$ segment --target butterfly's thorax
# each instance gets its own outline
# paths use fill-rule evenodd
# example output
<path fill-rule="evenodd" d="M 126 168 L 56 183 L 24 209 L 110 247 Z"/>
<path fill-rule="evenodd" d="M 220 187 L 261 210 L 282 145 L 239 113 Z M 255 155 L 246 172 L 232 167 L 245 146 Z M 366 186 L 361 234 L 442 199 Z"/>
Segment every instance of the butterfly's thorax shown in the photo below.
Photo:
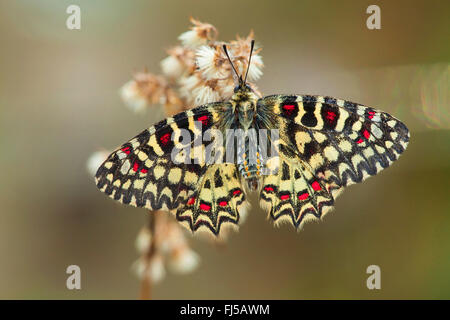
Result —
<path fill-rule="evenodd" d="M 231 98 L 230 102 L 232 106 L 234 115 L 239 123 L 239 127 L 245 130 L 247 130 L 252 127 L 256 113 L 256 109 L 258 97 L 256 95 L 250 88 L 246 86 L 247 87 L 239 87 Z"/>

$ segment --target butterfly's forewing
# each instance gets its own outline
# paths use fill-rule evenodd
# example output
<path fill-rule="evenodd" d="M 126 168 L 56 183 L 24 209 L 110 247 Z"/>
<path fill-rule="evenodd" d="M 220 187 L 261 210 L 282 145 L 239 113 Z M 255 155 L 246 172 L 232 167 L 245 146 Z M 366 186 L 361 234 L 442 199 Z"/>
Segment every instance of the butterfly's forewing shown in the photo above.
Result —
<path fill-rule="evenodd" d="M 329 97 L 298 95 L 276 95 L 262 98 L 258 103 L 259 121 L 266 127 L 274 127 L 279 129 L 280 141 L 279 151 L 280 157 L 280 169 L 277 174 L 263 177 L 263 186 L 261 190 L 261 205 L 268 209 L 270 216 L 276 223 L 287 220 L 299 229 L 306 220 L 320 218 L 332 208 L 335 199 L 345 186 L 360 182 L 390 166 L 406 148 L 409 140 L 408 128 L 401 122 L 387 113 L 354 103 Z"/>
<path fill-rule="evenodd" d="M 229 165 L 222 167 L 208 166 L 203 159 L 198 159 L 198 155 L 204 154 L 205 144 L 201 138 L 205 132 L 219 122 L 224 109 L 230 109 L 229 104 L 225 103 L 214 103 L 186 111 L 164 120 L 144 131 L 114 151 L 100 167 L 96 175 L 96 183 L 99 189 L 112 198 L 122 203 L 154 210 L 162 209 L 176 213 L 176 217 L 193 231 L 206 229 L 218 236 L 221 229 L 221 223 L 237 225 L 239 221 L 239 209 L 243 209 L 245 202 L 245 197 L 240 186 L 235 165 Z M 177 152 L 178 161 L 174 161 L 172 152 L 176 144 L 181 129 L 186 129 L 192 139 L 189 155 Z M 200 137 L 200 142 L 196 147 L 195 142 L 195 137 Z M 183 160 L 188 156 L 188 161 Z M 217 179 L 218 174 L 221 179 Z"/>

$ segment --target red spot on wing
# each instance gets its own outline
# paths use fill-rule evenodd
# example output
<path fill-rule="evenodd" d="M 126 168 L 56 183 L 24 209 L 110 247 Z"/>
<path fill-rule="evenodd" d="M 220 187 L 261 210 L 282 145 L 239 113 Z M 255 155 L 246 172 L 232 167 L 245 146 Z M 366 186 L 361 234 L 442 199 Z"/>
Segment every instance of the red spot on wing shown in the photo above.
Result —
<path fill-rule="evenodd" d="M 189 199 L 187 203 L 187 205 L 191 205 L 195 203 L 196 198 L 194 197 L 193 197 Z"/>
<path fill-rule="evenodd" d="M 200 204 L 200 209 L 204 211 L 209 211 L 211 208 L 211 206 L 203 203 Z"/>
<path fill-rule="evenodd" d="M 147 173 L 148 171 L 148 169 L 142 168 L 141 171 L 141 173 Z"/>
<path fill-rule="evenodd" d="M 202 123 L 202 125 L 206 126 L 208 123 L 208 117 L 209 116 L 205 115 L 200 117 L 199 116 L 198 121 L 201 121 Z"/>
<path fill-rule="evenodd" d="M 227 206 L 228 202 L 226 201 L 222 201 L 218 203 L 220 204 L 219 205 L 223 207 Z"/>
<path fill-rule="evenodd" d="M 293 110 L 295 109 L 295 105 L 285 105 L 284 104 L 283 109 L 292 111 Z"/>
<path fill-rule="evenodd" d="M 127 147 L 120 149 L 127 154 L 130 154 L 131 153 L 130 148 L 131 147 Z"/>
<path fill-rule="evenodd" d="M 368 130 L 364 130 L 363 134 L 366 139 L 369 139 L 370 135 L 370 132 Z"/>
<path fill-rule="evenodd" d="M 160 138 L 161 144 L 162 142 L 165 146 L 170 140 L 170 135 L 171 137 L 170 133 L 167 133 L 162 136 Z"/>
<path fill-rule="evenodd" d="M 364 140 L 360 139 L 355 143 L 359 144 L 363 142 L 363 141 Z"/>
<path fill-rule="evenodd" d="M 281 200 L 285 200 L 289 199 L 290 195 L 288 194 L 284 194 L 286 195 L 281 195 L 280 198 Z"/>
<path fill-rule="evenodd" d="M 291 116 L 295 110 L 296 106 L 295 105 L 291 105 L 289 104 L 287 105 L 283 105 L 283 107 L 281 108 L 283 108 L 286 115 Z"/>
<path fill-rule="evenodd" d="M 234 191 L 233 190 L 233 195 L 239 195 L 241 192 L 242 191 L 238 189 Z"/>
<path fill-rule="evenodd" d="M 336 113 L 335 113 L 331 111 L 327 111 L 327 112 L 326 116 L 325 116 L 327 120 L 332 121 L 334 121 L 336 117 Z"/>
<path fill-rule="evenodd" d="M 138 171 L 139 165 L 136 161 L 133 165 L 133 169 L 136 173 Z"/>
<path fill-rule="evenodd" d="M 320 185 L 317 181 L 314 181 L 312 184 L 312 188 L 316 191 L 318 191 L 322 189 Z"/>
<path fill-rule="evenodd" d="M 373 111 L 369 111 L 368 114 L 369 114 L 368 118 L 371 119 L 374 117 L 375 112 Z"/>
<path fill-rule="evenodd" d="M 268 192 L 272 192 L 275 190 L 271 187 L 265 187 L 264 190 Z"/>
<path fill-rule="evenodd" d="M 301 194 L 298 196 L 299 200 L 305 200 L 309 197 L 309 193 L 304 193 L 302 194 Z"/>

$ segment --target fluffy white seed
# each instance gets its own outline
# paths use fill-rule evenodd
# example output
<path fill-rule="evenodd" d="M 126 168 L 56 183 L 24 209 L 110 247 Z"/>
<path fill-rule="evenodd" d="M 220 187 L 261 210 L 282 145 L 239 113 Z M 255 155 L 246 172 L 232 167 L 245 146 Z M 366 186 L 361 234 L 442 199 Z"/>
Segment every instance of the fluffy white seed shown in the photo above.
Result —
<path fill-rule="evenodd" d="M 182 250 L 171 256 L 169 263 L 169 268 L 174 272 L 183 274 L 185 273 L 189 273 L 196 269 L 199 265 L 200 259 L 199 255 L 189 248 L 186 248 Z"/>
<path fill-rule="evenodd" d="M 119 91 L 119 94 L 126 106 L 134 112 L 138 113 L 142 113 L 146 108 L 148 106 L 148 102 L 145 96 L 144 97 L 138 88 L 136 81 L 130 80 L 121 87 Z"/>
<path fill-rule="evenodd" d="M 170 78 L 178 78 L 183 74 L 184 70 L 184 66 L 182 62 L 180 60 L 173 56 L 169 55 L 169 56 L 163 59 L 160 63 L 160 64 L 163 74 Z"/>

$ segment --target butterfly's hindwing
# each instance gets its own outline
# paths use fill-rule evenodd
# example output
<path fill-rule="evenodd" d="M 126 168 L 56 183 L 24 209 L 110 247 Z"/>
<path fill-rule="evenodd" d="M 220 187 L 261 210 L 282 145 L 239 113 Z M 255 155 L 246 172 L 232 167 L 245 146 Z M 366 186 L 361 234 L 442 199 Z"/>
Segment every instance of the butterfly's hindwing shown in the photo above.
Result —
<path fill-rule="evenodd" d="M 327 210 L 332 208 L 334 201 L 331 190 L 327 189 L 323 180 L 316 177 L 299 161 L 295 159 L 290 159 L 280 156 L 280 167 L 277 175 L 268 175 L 263 178 L 263 185 L 260 194 L 260 203 L 262 207 L 267 209 L 270 217 L 277 224 L 283 221 L 291 222 L 296 228 L 300 228 L 303 223 L 308 219 L 319 219 Z"/>
<path fill-rule="evenodd" d="M 212 165 L 208 167 L 207 171 L 197 183 L 201 186 L 194 193 L 190 194 L 186 202 L 178 210 L 176 214 L 177 219 L 183 223 L 190 229 L 194 231 L 201 230 L 209 231 L 216 235 L 218 235 L 223 225 L 227 227 L 236 227 L 246 212 L 246 207 L 245 196 L 241 184 L 236 165 L 225 163 Z"/>
<path fill-rule="evenodd" d="M 292 95 L 287 96 L 277 95 L 262 98 L 258 102 L 258 111 L 263 125 L 278 128 L 280 132 L 280 163 L 290 175 L 294 182 L 290 186 L 283 178 L 283 170 L 276 176 L 264 177 L 261 193 L 261 203 L 267 207 L 270 215 L 275 221 L 284 217 L 290 217 L 291 222 L 298 228 L 304 220 L 304 216 L 310 212 L 311 217 L 321 218 L 331 207 L 335 199 L 345 186 L 359 182 L 389 166 L 405 149 L 409 140 L 409 132 L 405 125 L 387 113 L 350 102 L 329 97 Z"/>

